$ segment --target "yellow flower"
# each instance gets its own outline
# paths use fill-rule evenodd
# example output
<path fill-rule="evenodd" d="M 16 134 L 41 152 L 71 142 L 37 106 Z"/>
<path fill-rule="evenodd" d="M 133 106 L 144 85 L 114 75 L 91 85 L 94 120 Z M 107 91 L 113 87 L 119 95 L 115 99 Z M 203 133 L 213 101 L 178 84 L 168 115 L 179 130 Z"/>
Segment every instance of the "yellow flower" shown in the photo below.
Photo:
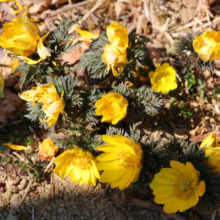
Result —
<path fill-rule="evenodd" d="M 99 38 L 99 34 L 95 33 L 92 33 L 88 31 L 83 30 L 77 27 L 77 31 L 78 33 L 81 37 L 78 39 L 76 39 L 76 41 L 78 40 L 80 41 L 91 42 L 98 38 Z"/>
<path fill-rule="evenodd" d="M 129 40 L 128 36 L 128 32 L 127 28 L 126 28 L 121 24 L 117 22 L 112 22 L 107 28 L 107 35 L 108 39 L 112 45 L 119 47 L 123 47 L 127 48 L 128 46 Z"/>
<path fill-rule="evenodd" d="M 10 66 L 12 74 L 13 73 L 15 73 L 16 69 L 20 66 L 20 62 L 18 62 L 22 59 L 18 58 L 12 58 Z M 16 75 L 21 75 L 20 71 L 19 73 L 14 74 Z"/>
<path fill-rule="evenodd" d="M 4 98 L 4 81 L 1 71 L 0 74 L 0 98 Z"/>
<path fill-rule="evenodd" d="M 215 134 L 214 132 L 212 133 L 206 137 L 205 137 L 200 146 L 200 148 L 215 147 L 215 144 L 218 145 L 219 139 L 220 138 L 216 137 L 216 142 L 215 139 Z"/>
<path fill-rule="evenodd" d="M 39 144 L 39 159 L 40 161 L 49 160 L 57 154 L 58 150 L 59 147 L 57 146 L 53 146 L 55 145 L 51 140 L 49 137 L 42 142 L 37 143 Z"/>
<path fill-rule="evenodd" d="M 9 52 L 14 55 L 22 56 L 21 57 L 23 60 L 29 64 L 35 64 L 44 59 L 48 56 L 50 56 L 48 49 L 43 46 L 44 39 L 48 36 L 49 32 L 41 38 L 40 29 L 39 31 L 38 25 L 31 21 L 27 19 L 25 19 L 18 17 L 9 22 L 4 24 L 3 27 L 4 31 L 0 37 L 0 46 L 4 48 Z M 39 53 L 40 59 L 36 61 L 30 59 L 27 56 L 37 52 Z"/>
<path fill-rule="evenodd" d="M 128 63 L 126 50 L 127 50 L 129 40 L 128 35 L 128 31 L 124 26 L 117 22 L 112 22 L 107 28 L 107 35 L 108 39 L 110 42 L 110 44 L 105 44 L 107 45 L 103 48 L 104 52 L 102 56 L 102 61 L 107 64 L 107 74 L 112 68 L 113 75 L 116 76 L 120 73 L 122 72 L 125 67 L 127 62 Z"/>
<path fill-rule="evenodd" d="M 42 109 L 46 115 L 46 119 L 45 120 L 41 119 L 39 120 L 48 124 L 48 126 L 53 126 L 51 125 L 55 124 L 58 119 L 60 113 L 63 114 L 64 112 L 65 105 L 65 101 L 63 99 L 64 93 L 63 91 L 60 98 L 53 84 L 46 84 L 44 85 L 37 85 L 37 87 L 32 87 L 31 90 L 26 91 L 21 94 L 19 94 L 20 98 L 21 98 L 26 101 L 33 102 L 33 107 L 36 101 L 37 102 L 43 103 Z"/>
<path fill-rule="evenodd" d="M 186 165 L 177 161 L 172 160 L 170 163 L 171 168 L 163 168 L 159 173 L 155 174 L 153 181 L 150 184 L 150 186 L 153 191 L 153 195 L 155 195 L 154 202 L 160 204 L 164 204 L 163 208 L 165 213 L 175 213 L 178 211 L 183 212 L 188 209 L 196 205 L 199 200 L 199 196 L 203 196 L 206 188 L 204 181 L 199 181 L 199 173 L 190 162 L 187 162 Z"/>
<path fill-rule="evenodd" d="M 120 190 L 127 188 L 131 183 L 137 181 L 139 177 L 142 166 L 143 154 L 141 145 L 137 142 L 136 142 L 129 138 L 124 137 L 120 135 L 115 135 L 114 137 L 103 135 L 101 139 L 110 144 L 98 146 L 97 149 L 105 152 L 97 157 L 98 163 L 98 170 L 104 170 L 101 175 L 100 182 L 107 183 L 111 183 L 111 188 L 119 187 Z"/>
<path fill-rule="evenodd" d="M 102 56 L 102 61 L 107 64 L 107 74 L 111 68 L 114 76 L 118 76 L 118 73 L 121 73 L 125 67 L 127 62 L 128 62 L 126 54 L 126 48 L 124 47 L 117 47 L 113 45 L 109 44 L 106 44 L 105 48 L 104 46 L 104 52 Z"/>
<path fill-rule="evenodd" d="M 199 36 L 195 36 L 195 38 L 193 42 L 193 46 L 195 51 L 203 62 L 212 61 L 216 60 L 216 59 L 220 58 L 220 32 L 217 32 L 213 30 L 208 30 L 203 33 L 203 34 Z"/>
<path fill-rule="evenodd" d="M 57 92 L 54 93 L 49 93 L 45 95 L 41 98 L 40 97 L 39 102 L 42 102 L 43 104 L 42 108 L 45 113 L 47 118 L 46 120 L 40 119 L 40 121 L 45 122 L 49 125 L 47 126 L 53 126 L 51 125 L 55 124 L 58 119 L 60 113 L 63 114 L 64 112 L 65 105 L 65 101 L 63 99 L 64 93 L 63 91 L 60 98 Z"/>
<path fill-rule="evenodd" d="M 33 102 L 33 107 L 35 103 L 35 101 L 40 101 L 38 100 L 44 96 L 44 95 L 52 93 L 56 93 L 56 89 L 53 84 L 48 84 L 42 85 L 38 84 L 37 87 L 32 87 L 31 90 L 26 91 L 21 94 L 18 94 L 20 97 L 22 99 L 29 102 Z"/>
<path fill-rule="evenodd" d="M 51 56 L 50 52 L 49 52 L 48 48 L 46 48 L 43 44 L 44 40 L 46 39 L 50 32 L 49 32 L 43 36 L 39 41 L 37 51 L 39 55 L 41 58 L 41 59 L 45 59 L 50 56 Z"/>
<path fill-rule="evenodd" d="M 97 107 L 96 111 L 96 115 L 102 115 L 103 117 L 101 122 L 109 122 L 113 124 L 116 124 L 124 118 L 127 114 L 127 110 L 128 102 L 126 98 L 119 94 L 115 92 L 110 92 L 107 94 L 102 96 L 102 98 L 95 103 L 96 108 Z"/>
<path fill-rule="evenodd" d="M 201 149 L 202 147 L 205 154 L 205 157 L 209 157 L 208 158 L 206 162 L 209 166 L 208 169 L 212 171 L 213 172 L 220 172 L 220 162 L 219 164 L 220 158 L 220 148 L 219 139 L 217 136 L 215 140 L 215 134 L 214 132 L 209 135 L 210 136 L 205 137 L 200 146 Z"/>
<path fill-rule="evenodd" d="M 54 162 L 58 162 L 55 169 L 54 168 L 54 173 L 59 174 L 60 172 L 60 178 L 64 178 L 65 176 L 69 175 L 70 181 L 73 182 L 78 182 L 80 186 L 84 183 L 86 185 L 90 185 L 95 186 L 97 181 L 100 177 L 99 171 L 98 171 L 96 159 L 94 157 L 89 151 L 76 147 L 77 148 L 72 148 L 68 149 L 54 160 Z"/>
<path fill-rule="evenodd" d="M 6 49 L 11 53 L 15 55 L 25 56 L 29 56 L 37 51 L 37 46 L 40 39 L 40 31 L 37 24 L 34 23 L 28 20 L 18 17 L 9 22 L 5 23 L 3 26 L 4 31 L 1 36 L 0 39 L 0 46 Z"/>
<path fill-rule="evenodd" d="M 158 66 L 155 71 L 153 71 L 149 72 L 149 77 L 152 85 L 152 89 L 158 91 L 158 92 L 167 93 L 172 90 L 176 89 L 177 88 L 176 71 L 173 69 L 174 68 L 167 63 L 165 63 L 161 66 Z"/>
<path fill-rule="evenodd" d="M 23 151 L 21 150 L 26 150 L 27 148 L 27 147 L 20 145 L 6 144 L 5 145 L 14 150 Z"/>
<path fill-rule="evenodd" d="M 209 166 L 208 169 L 213 172 L 220 172 L 220 163 L 219 165 L 220 157 L 220 147 L 214 147 L 216 148 L 210 147 L 208 147 L 204 149 L 205 155 L 205 157 L 209 157 L 208 158 L 206 162 L 206 164 L 210 165 Z"/>

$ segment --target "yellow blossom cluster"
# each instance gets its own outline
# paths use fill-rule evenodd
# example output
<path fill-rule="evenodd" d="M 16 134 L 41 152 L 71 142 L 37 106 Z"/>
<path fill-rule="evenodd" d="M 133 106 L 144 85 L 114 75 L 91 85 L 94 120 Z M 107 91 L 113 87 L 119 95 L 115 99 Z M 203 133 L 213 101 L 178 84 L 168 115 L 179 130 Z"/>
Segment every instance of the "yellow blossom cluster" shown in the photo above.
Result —
<path fill-rule="evenodd" d="M 110 92 L 107 94 L 102 96 L 102 98 L 95 103 L 96 108 L 96 115 L 102 115 L 103 117 L 101 122 L 109 122 L 113 124 L 113 125 L 118 123 L 120 121 L 125 117 L 126 117 L 127 113 L 128 100 L 124 97 L 118 93 L 114 92 Z"/>
<path fill-rule="evenodd" d="M 111 188 L 119 187 L 120 191 L 126 188 L 132 183 L 138 180 L 143 163 L 143 157 L 142 148 L 140 144 L 136 142 L 129 138 L 119 135 L 115 135 L 114 137 L 103 135 L 102 137 L 103 141 L 107 142 L 107 145 L 102 145 L 97 147 L 98 150 L 106 152 L 97 157 L 98 163 L 98 170 L 104 170 L 101 175 L 100 182 L 109 183 L 111 182 Z"/>
<path fill-rule="evenodd" d="M 109 136 L 104 134 L 101 139 L 106 143 L 99 146 L 94 149 L 100 154 L 96 157 L 89 151 L 74 145 L 64 150 L 65 151 L 55 158 L 56 167 L 53 172 L 60 175 L 60 179 L 69 176 L 70 182 L 78 182 L 79 186 L 81 184 L 96 186 L 97 180 L 103 183 L 110 183 L 112 188 L 118 187 L 121 191 L 138 180 L 142 169 L 144 159 L 142 145 L 130 138 L 120 135 Z M 204 194 L 206 190 L 206 184 L 199 172 L 191 162 L 182 163 L 171 159 L 169 168 L 162 168 L 159 172 L 155 174 L 152 181 L 149 185 L 153 192 L 155 203 L 163 204 L 164 213 L 175 213 L 178 211 L 183 212 L 188 209 L 197 205 L 200 199 Z M 29 64 L 35 64 L 51 56 L 50 51 L 44 46 L 44 42 L 50 33 L 45 34 L 42 38 L 38 26 L 32 21 L 18 17 L 3 25 L 4 31 L 0 37 L 0 46 L 6 49 L 10 54 L 20 56 L 17 58 L 12 59 L 11 68 L 13 73 L 20 64 L 19 60 L 22 59 Z M 33 107 L 39 103 L 42 111 L 46 116 L 40 119 L 41 122 L 45 122 L 50 127 L 56 123 L 60 115 L 65 113 L 64 111 L 66 104 L 64 98 L 64 90 L 60 95 L 53 84 L 49 83 L 43 85 L 39 84 L 29 90 L 19 94 L 20 98 L 28 102 L 33 102 Z M 127 49 L 129 45 L 128 30 L 121 24 L 117 22 L 112 22 L 107 28 L 107 36 L 110 43 L 106 43 L 101 59 L 107 66 L 107 74 L 111 69 L 114 76 L 118 76 L 124 69 L 128 62 L 127 57 Z M 129 103 L 129 96 L 110 91 L 94 103 L 93 103 L 96 108 L 95 112 L 97 116 L 102 116 L 101 122 L 106 122 L 115 125 L 124 119 L 127 115 Z M 195 51 L 203 62 L 212 61 L 220 58 L 220 33 L 212 30 L 204 32 L 202 35 L 194 38 L 193 45 Z M 149 71 L 149 77 L 153 90 L 166 94 L 178 87 L 177 82 L 177 71 L 168 63 L 164 63 L 160 66 L 157 66 L 154 71 Z M 208 168 L 212 172 L 220 172 L 220 147 L 219 140 L 213 132 L 201 142 L 200 148 L 204 151 L 206 162 Z M 58 152 L 59 147 L 54 144 L 50 138 L 48 138 L 39 143 L 39 161 L 49 160 L 53 159 Z M 77 28 L 78 33 L 82 36 L 79 40 L 91 42 L 99 36 Z M 26 146 L 21 145 L 5 144 L 10 148 L 14 150 L 28 150 Z M 0 73 L 0 98 L 3 97 L 4 81 Z M 142 77 L 137 73 L 137 79 L 143 82 L 149 81 L 147 77 Z M 32 60 L 29 56 L 36 53 L 40 56 L 38 60 Z M 154 69 L 154 67 L 148 67 L 143 65 L 141 68 L 148 70 Z M 56 61 L 52 62 L 56 67 Z"/>
<path fill-rule="evenodd" d="M 74 148 L 69 148 L 65 150 L 65 152 L 59 155 L 53 162 L 57 162 L 57 165 L 54 171 L 57 175 L 58 174 L 60 173 L 60 177 L 63 178 L 68 175 L 69 175 L 70 181 L 73 182 L 78 182 L 80 186 L 84 183 L 86 185 L 90 185 L 94 186 L 96 185 L 96 181 L 101 177 L 97 168 L 97 164 L 96 160 L 93 155 L 89 151 L 82 149 L 78 147 L 72 147 Z"/>
<path fill-rule="evenodd" d="M 37 87 L 32 87 L 32 89 L 24 92 L 18 95 L 22 98 L 22 99 L 29 102 L 33 102 L 33 107 L 36 101 L 43 104 L 42 109 L 46 115 L 47 118 L 45 120 L 41 119 L 42 122 L 45 122 L 50 126 L 54 125 L 58 119 L 60 113 L 63 114 L 64 112 L 65 105 L 65 101 L 63 99 L 64 92 L 62 92 L 61 97 L 58 94 L 53 84 L 49 84 L 39 85 L 38 83 Z"/>
<path fill-rule="evenodd" d="M 208 157 L 207 162 L 205 162 L 209 165 L 208 168 L 210 170 L 213 172 L 220 172 L 220 162 L 219 164 L 220 158 L 220 148 L 219 139 L 220 138 L 216 137 L 215 133 L 212 133 L 206 137 L 202 142 L 200 146 L 200 148 L 202 148 L 204 152 L 206 157 Z"/>
<path fill-rule="evenodd" d="M 195 40 L 193 42 L 193 46 L 195 51 L 203 62 L 212 61 L 216 60 L 216 59 L 220 58 L 220 32 L 217 32 L 213 30 L 208 30 L 199 36 L 195 36 Z"/>
<path fill-rule="evenodd" d="M 0 37 L 0 46 L 6 49 L 10 54 L 15 55 L 21 56 L 23 60 L 29 64 L 35 64 L 49 56 L 50 56 L 50 52 L 49 51 L 43 44 L 44 41 L 49 34 L 49 32 L 41 38 L 41 34 L 37 24 L 27 19 L 25 19 L 18 17 L 9 22 L 5 23 L 3 26 L 4 31 Z M 38 52 L 40 59 L 36 61 L 29 58 L 27 57 L 30 55 L 35 53 Z"/>
<path fill-rule="evenodd" d="M 107 36 L 110 43 L 111 44 L 107 44 L 104 48 L 104 52 L 102 56 L 102 58 L 103 62 L 107 64 L 107 74 L 112 68 L 113 75 L 116 76 L 122 72 L 126 65 L 127 61 L 127 55 L 126 51 L 129 43 L 128 34 L 128 30 L 121 24 L 117 22 L 112 22 L 107 28 Z"/>
<path fill-rule="evenodd" d="M 166 93 L 177 88 L 176 71 L 173 69 L 174 68 L 167 63 L 165 63 L 161 66 L 158 66 L 155 71 L 153 71 L 149 72 L 149 77 L 152 84 L 152 89 L 159 92 Z"/>
<path fill-rule="evenodd" d="M 142 148 L 140 144 L 136 142 L 129 138 L 119 135 L 115 135 L 114 137 L 103 135 L 102 137 L 103 141 L 107 142 L 109 144 L 98 146 L 97 145 L 97 149 L 104 152 L 95 159 L 89 151 L 80 148 L 75 146 L 67 149 L 53 161 L 58 163 L 54 171 L 55 173 L 60 174 L 60 177 L 63 178 L 68 174 L 71 182 L 78 182 L 80 186 L 84 183 L 86 185 L 91 184 L 89 185 L 96 186 L 96 180 L 100 178 L 100 182 L 107 183 L 111 183 L 111 188 L 119 187 L 120 191 L 126 188 L 132 183 L 138 180 L 143 163 L 143 157 Z M 100 177 L 99 170 L 103 171 Z M 96 161 L 96 160 L 98 160 L 98 165 Z"/>

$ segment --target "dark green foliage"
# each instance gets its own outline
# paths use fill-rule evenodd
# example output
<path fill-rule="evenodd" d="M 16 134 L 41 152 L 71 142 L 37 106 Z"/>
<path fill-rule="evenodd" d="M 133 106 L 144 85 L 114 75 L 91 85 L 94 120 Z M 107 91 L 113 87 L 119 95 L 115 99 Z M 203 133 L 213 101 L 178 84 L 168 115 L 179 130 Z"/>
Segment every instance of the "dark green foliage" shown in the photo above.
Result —
<path fill-rule="evenodd" d="M 113 87 L 114 91 L 120 94 L 126 98 L 127 98 L 129 104 L 128 107 L 128 113 L 137 115 L 142 118 L 143 117 L 144 118 L 148 115 L 152 115 L 157 114 L 159 109 L 160 109 L 164 102 L 164 100 L 159 96 L 155 94 L 154 93 L 152 89 L 147 87 L 148 86 L 143 86 L 139 88 L 131 89 L 126 87 L 126 84 L 121 83 L 121 84 L 116 87 Z"/>
<path fill-rule="evenodd" d="M 191 52 L 194 56 L 198 56 L 195 54 L 193 53 L 195 53 L 192 42 L 193 42 L 194 38 L 194 35 L 193 34 L 189 32 L 185 32 L 185 36 L 181 35 L 178 36 L 175 44 L 175 48 L 180 54 L 181 55 L 189 56 Z"/>
<path fill-rule="evenodd" d="M 86 122 L 92 125 L 96 125 L 100 120 L 101 119 L 98 119 L 95 113 L 96 107 L 94 106 L 95 102 L 99 100 L 103 94 L 99 90 L 95 89 L 90 90 L 89 88 L 83 95 L 83 106 L 80 110 L 80 114 L 79 117 L 83 119 Z"/>
<path fill-rule="evenodd" d="M 147 43 L 150 42 L 148 38 L 145 37 L 147 36 L 136 34 L 133 34 L 129 35 L 129 45 L 127 49 L 127 56 L 128 62 L 124 70 L 123 69 L 123 73 L 128 74 L 129 79 L 132 76 L 130 75 L 132 72 L 136 72 L 138 66 L 138 71 L 140 75 L 144 77 L 148 77 L 148 72 L 150 71 L 154 71 L 155 69 L 155 67 L 147 52 Z M 147 68 L 149 69 L 144 69 L 143 66 L 149 67 Z"/>
<path fill-rule="evenodd" d="M 187 147 L 188 143 L 184 140 L 175 138 L 173 135 L 167 134 L 166 135 L 167 139 L 163 140 L 162 142 L 170 151 L 179 154 L 177 155 L 181 155 L 184 149 Z"/>
<path fill-rule="evenodd" d="M 186 31 L 185 36 L 179 36 L 175 44 L 175 47 L 178 53 L 186 59 L 188 63 L 189 64 L 194 65 L 192 66 L 198 70 L 198 71 L 203 72 L 206 70 L 211 71 L 213 71 L 215 67 L 215 65 L 213 61 L 204 62 L 199 58 L 197 53 L 194 50 L 193 45 L 194 35 L 191 33 L 187 32 Z M 199 33 L 197 36 L 200 35 Z"/>
<path fill-rule="evenodd" d="M 215 173 L 208 170 L 208 165 L 205 164 L 207 158 L 205 158 L 205 154 L 202 149 L 197 150 L 195 149 L 195 145 L 190 145 L 187 149 L 184 155 L 184 158 L 182 158 L 182 162 L 186 163 L 188 161 L 192 163 L 197 171 L 199 171 L 200 175 L 200 180 L 204 181 L 206 185 L 206 189 L 204 194 L 203 196 L 199 198 L 199 201 L 195 208 L 200 214 L 205 213 L 212 213 L 216 211 L 220 204 L 220 177 L 219 173 Z"/>
<path fill-rule="evenodd" d="M 96 146 L 101 145 L 103 142 L 100 135 L 92 134 L 91 131 L 83 130 L 85 131 L 82 131 L 81 135 L 78 135 L 74 133 L 70 135 L 67 135 L 67 139 L 59 139 L 51 138 L 52 141 L 61 148 L 65 148 L 70 147 L 74 145 L 87 150 L 92 151 L 96 151 Z"/>
<path fill-rule="evenodd" d="M 25 116 L 32 121 L 34 121 L 34 122 L 38 121 L 40 125 L 41 128 L 42 126 L 45 130 L 47 130 L 45 129 L 54 130 L 55 125 L 51 126 L 48 129 L 48 126 L 46 122 L 41 122 L 40 119 L 46 120 L 45 119 L 47 118 L 45 113 L 44 112 L 43 110 L 42 112 L 42 104 L 40 103 L 36 103 L 36 101 L 34 106 L 33 107 L 33 102 L 26 102 L 26 104 L 28 108 L 29 113 L 26 115 Z"/>
<path fill-rule="evenodd" d="M 16 72 L 22 72 L 20 80 L 21 86 L 25 82 L 34 81 L 40 83 L 46 83 L 46 77 L 51 75 L 60 76 L 64 76 L 66 71 L 70 71 L 70 67 L 73 66 L 62 62 L 62 53 L 68 53 L 70 49 L 73 49 L 75 45 L 69 40 L 74 36 L 68 33 L 74 22 L 73 22 L 66 19 L 61 22 L 56 31 L 50 33 L 44 42 L 44 44 L 49 50 L 52 55 L 36 64 L 32 65 L 28 65 L 23 60 Z M 36 53 L 28 57 L 34 60 L 38 60 L 40 56 Z"/>
<path fill-rule="evenodd" d="M 168 149 L 161 144 L 161 140 L 158 140 L 150 139 L 150 136 L 143 136 L 140 142 L 142 146 L 143 154 L 144 157 L 143 162 L 143 166 L 138 181 L 134 183 L 134 185 L 137 191 L 141 193 L 147 193 L 149 189 L 149 184 L 152 180 L 155 174 L 159 172 L 160 170 L 161 169 L 165 167 L 169 167 L 169 163 L 174 157 L 175 159 L 175 154 L 171 153 Z"/>
<path fill-rule="evenodd" d="M 117 135 L 121 135 L 125 137 L 131 138 L 133 140 L 138 142 L 140 138 L 140 130 L 136 128 L 143 122 L 139 122 L 137 123 L 136 123 L 129 127 L 129 131 L 130 135 L 123 129 L 110 126 L 109 127 L 106 131 L 106 135 L 112 136 Z"/>
<path fill-rule="evenodd" d="M 56 50 L 59 54 L 71 48 L 71 46 L 68 41 L 72 38 L 72 34 L 69 34 L 69 31 L 72 27 L 74 23 L 75 22 L 71 21 L 67 18 L 63 20 L 62 20 L 58 27 L 56 31 L 53 32 L 54 36 L 54 48 L 57 47 Z"/>
<path fill-rule="evenodd" d="M 75 71 L 80 70 L 83 72 L 87 70 L 88 71 L 88 75 L 92 78 L 101 78 L 105 76 L 107 71 L 107 65 L 102 61 L 101 57 L 104 51 L 103 47 L 104 47 L 106 43 L 110 43 L 109 42 L 104 32 L 98 39 L 92 42 L 89 48 L 86 52 L 84 56 L 82 56 L 79 63 L 74 69 Z"/>

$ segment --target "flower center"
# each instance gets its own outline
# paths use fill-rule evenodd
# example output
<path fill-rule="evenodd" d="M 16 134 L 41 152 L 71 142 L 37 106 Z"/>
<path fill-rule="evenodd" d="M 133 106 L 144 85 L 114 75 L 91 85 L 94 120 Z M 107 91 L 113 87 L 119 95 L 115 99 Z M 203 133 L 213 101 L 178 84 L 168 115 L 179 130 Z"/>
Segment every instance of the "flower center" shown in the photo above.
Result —
<path fill-rule="evenodd" d="M 118 161 L 118 166 L 129 167 L 133 167 L 135 164 L 135 155 L 134 155 L 128 151 L 122 151 L 118 153 L 116 157 L 117 163 Z"/>
<path fill-rule="evenodd" d="M 159 84 L 162 84 L 170 82 L 169 81 L 169 74 L 165 73 L 161 73 L 161 74 L 157 76 L 155 81 Z"/>
<path fill-rule="evenodd" d="M 196 183 L 187 177 L 185 176 L 179 176 L 177 179 L 176 183 L 174 185 L 176 195 L 181 198 L 185 198 L 185 199 L 189 197 L 190 196 L 192 192 L 192 188 L 196 185 Z"/>
<path fill-rule="evenodd" d="M 86 156 L 80 157 L 79 156 L 73 159 L 73 166 L 76 166 L 80 168 L 81 169 L 87 169 L 91 167 L 91 158 L 88 156 Z"/>

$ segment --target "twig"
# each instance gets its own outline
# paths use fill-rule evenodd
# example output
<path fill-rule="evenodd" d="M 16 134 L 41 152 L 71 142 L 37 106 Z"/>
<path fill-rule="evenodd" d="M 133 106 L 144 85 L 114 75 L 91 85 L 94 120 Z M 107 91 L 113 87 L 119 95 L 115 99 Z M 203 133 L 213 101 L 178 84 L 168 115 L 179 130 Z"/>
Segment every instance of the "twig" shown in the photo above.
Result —
<path fill-rule="evenodd" d="M 202 28 L 208 27 L 209 26 L 215 24 L 215 23 L 220 21 L 220 17 L 218 17 L 212 21 L 205 24 L 204 25 L 194 29 L 193 31 L 196 32 L 200 30 Z"/>
<path fill-rule="evenodd" d="M 34 207 L 32 207 L 32 220 L 34 220 Z"/>
<path fill-rule="evenodd" d="M 179 0 L 181 4 L 188 8 L 195 8 L 191 6 L 188 6 L 185 2 L 184 4 L 183 0 Z"/>
<path fill-rule="evenodd" d="M 104 1 L 107 1 L 105 0 L 98 0 L 94 6 L 89 10 L 90 11 L 86 13 L 78 23 L 81 24 L 82 24 L 82 22 L 86 20 L 90 15 L 92 13 L 98 9 Z"/>
<path fill-rule="evenodd" d="M 43 214 L 45 210 L 49 203 L 49 199 L 48 199 L 45 206 L 38 217 L 37 216 L 36 220 L 40 220 L 41 215 Z"/>
<path fill-rule="evenodd" d="M 6 64 L 0 64 L 0 66 L 4 67 L 8 67 L 11 68 L 11 66 Z"/>
<path fill-rule="evenodd" d="M 103 191 L 102 189 L 102 192 L 98 194 L 99 195 L 92 199 L 92 201 L 93 201 L 97 199 L 102 195 L 104 194 L 109 190 L 111 183 L 109 183 Z"/>
<path fill-rule="evenodd" d="M 44 171 L 44 172 L 48 172 L 47 171 L 50 167 L 55 159 L 55 157 L 53 157 L 48 165 Z"/>
<path fill-rule="evenodd" d="M 199 24 L 203 25 L 202 21 L 206 21 L 207 19 L 207 17 L 204 18 L 200 20 L 198 19 L 193 18 L 195 19 L 195 20 L 183 26 L 179 27 L 175 29 L 172 30 L 174 31 L 179 31 L 185 28 L 188 28 L 194 25 L 199 23 Z"/>
<path fill-rule="evenodd" d="M 127 200 L 126 205 L 137 206 L 138 206 L 152 210 L 163 213 L 168 216 L 168 217 L 173 219 L 176 220 L 188 220 L 182 216 L 179 216 L 181 215 L 174 213 L 176 214 L 168 214 L 164 213 L 163 208 L 160 206 L 152 203 L 148 201 L 144 201 L 136 198 L 129 198 L 129 200 Z"/>
<path fill-rule="evenodd" d="M 22 199 L 20 203 L 21 204 L 22 204 L 30 188 L 32 183 L 31 179 L 29 179 L 29 183 L 26 189 Z"/>
<path fill-rule="evenodd" d="M 18 121 L 10 123 L 5 125 L 1 125 L 0 128 L 0 129 L 7 126 L 14 124 L 20 123 L 21 121 L 22 120 L 18 120 Z"/>
<path fill-rule="evenodd" d="M 167 31 L 166 30 L 171 19 L 168 17 L 165 22 L 161 30 L 161 32 Z"/>
<path fill-rule="evenodd" d="M 211 220 L 214 220 L 216 215 L 216 211 L 215 211 L 211 218 Z"/>
<path fill-rule="evenodd" d="M 18 153 L 14 152 L 11 153 L 14 154 L 16 156 L 26 164 L 26 166 L 35 171 L 39 177 L 39 174 L 35 169 L 28 165 L 24 158 L 21 157 Z"/>
<path fill-rule="evenodd" d="M 70 4 L 63 7 L 55 11 L 50 11 L 52 12 L 52 16 L 53 15 L 59 14 L 66 11 L 71 10 L 78 7 L 83 6 L 87 4 L 98 0 L 86 0 L 88 1 L 81 2 L 74 4 Z"/>

